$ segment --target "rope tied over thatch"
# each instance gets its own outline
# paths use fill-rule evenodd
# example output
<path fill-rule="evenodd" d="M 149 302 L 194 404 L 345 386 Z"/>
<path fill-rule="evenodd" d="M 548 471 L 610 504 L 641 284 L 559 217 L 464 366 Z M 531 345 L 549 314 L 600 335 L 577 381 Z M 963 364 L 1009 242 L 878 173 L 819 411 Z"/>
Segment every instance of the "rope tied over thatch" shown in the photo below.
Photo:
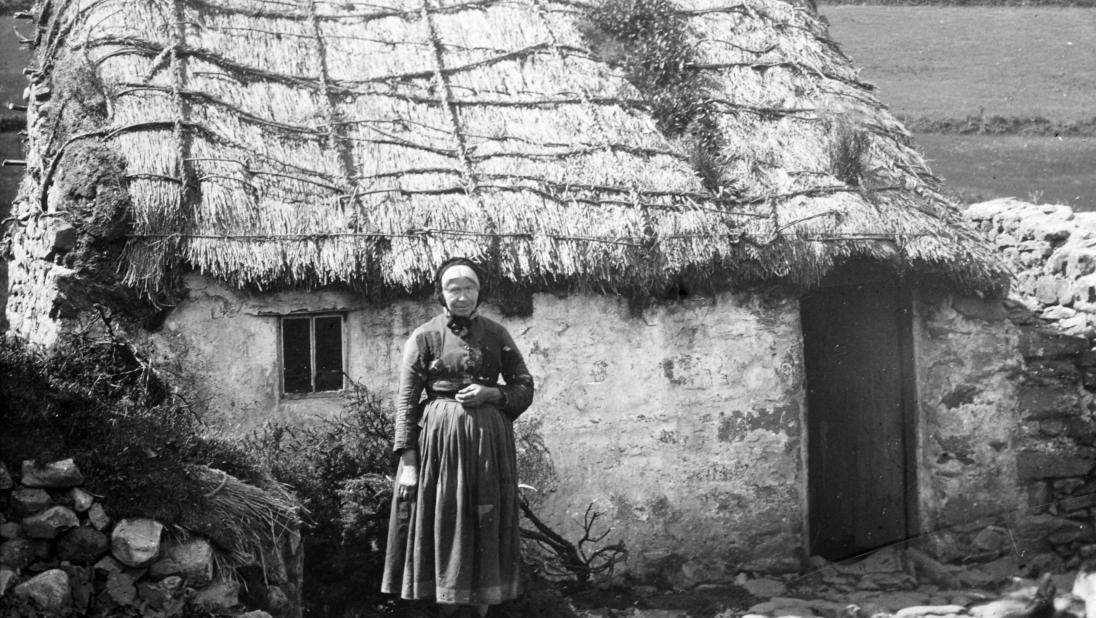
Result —
<path fill-rule="evenodd" d="M 901 125 L 881 106 L 811 13 L 776 0 L 735 0 L 703 8 L 692 0 L 604 0 L 584 6 L 558 0 L 401 0 L 392 6 L 285 0 L 275 9 L 244 0 L 158 0 L 154 3 L 58 3 L 41 30 L 45 56 L 75 52 L 85 55 L 109 90 L 111 116 L 97 126 L 60 135 L 42 159 L 42 202 L 68 148 L 86 141 L 102 141 L 124 154 L 135 225 L 125 258 L 126 282 L 152 294 L 184 266 L 240 285 L 287 286 L 369 280 L 373 289 L 409 290 L 428 285 L 431 264 L 454 253 L 478 255 L 511 282 L 565 281 L 602 289 L 658 287 L 688 273 L 811 280 L 842 260 L 863 256 L 903 261 L 903 267 L 939 269 L 993 287 L 999 272 L 941 192 Z M 863 138 L 858 168 L 834 166 L 833 118 L 847 118 Z M 53 137 L 42 125 L 30 139 L 38 149 Z"/>
<path fill-rule="evenodd" d="M 476 174 L 470 158 L 462 124 L 456 107 L 453 103 L 454 98 L 444 60 L 444 49 L 431 14 L 433 8 L 430 0 L 422 0 L 421 11 L 421 18 L 427 30 L 434 63 L 433 74 L 439 103 L 446 112 L 451 126 L 452 136 L 457 146 L 457 154 L 462 167 L 463 178 L 467 191 L 470 195 L 476 195 L 478 190 Z"/>

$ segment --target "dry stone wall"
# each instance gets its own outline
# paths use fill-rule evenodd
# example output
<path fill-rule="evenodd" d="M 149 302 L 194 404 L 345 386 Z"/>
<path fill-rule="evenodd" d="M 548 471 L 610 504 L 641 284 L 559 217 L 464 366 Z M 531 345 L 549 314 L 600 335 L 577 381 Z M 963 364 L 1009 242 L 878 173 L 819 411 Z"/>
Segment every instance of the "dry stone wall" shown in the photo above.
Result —
<path fill-rule="evenodd" d="M 1015 476 L 1027 492 L 1018 529 L 1011 531 L 1011 543 L 1017 544 L 1025 560 L 1048 568 L 1073 566 L 1096 549 L 1096 450 L 1096 354 L 1091 350 L 1096 333 L 1096 213 L 1076 213 L 1067 206 L 1035 205 L 1008 198 L 972 205 L 965 214 L 994 245 L 1015 274 L 1013 289 L 1005 307 L 1010 321 L 1020 329 L 1015 348 L 1022 359 L 1015 376 L 1016 428 L 1009 447 L 1015 452 Z"/>
<path fill-rule="evenodd" d="M 970 206 L 965 214 L 992 243 L 1015 274 L 1012 296 L 1045 321 L 1069 335 L 1093 339 L 1096 335 L 1096 212 L 1077 213 L 1065 205 L 1036 205 L 1009 198 L 1003 198 Z"/>
<path fill-rule="evenodd" d="M 188 615 L 248 614 L 250 618 L 299 618 L 303 557 L 299 533 L 286 533 L 281 551 L 262 556 L 267 563 L 256 580 L 217 567 L 216 550 L 208 539 L 169 531 L 158 521 L 142 518 L 113 520 L 101 500 L 83 488 L 84 477 L 71 459 L 42 465 L 24 461 L 20 474 L 14 475 L 0 462 L 0 504 L 6 505 L 0 512 L 0 608 L 22 615 L 120 615 L 165 618 Z"/>

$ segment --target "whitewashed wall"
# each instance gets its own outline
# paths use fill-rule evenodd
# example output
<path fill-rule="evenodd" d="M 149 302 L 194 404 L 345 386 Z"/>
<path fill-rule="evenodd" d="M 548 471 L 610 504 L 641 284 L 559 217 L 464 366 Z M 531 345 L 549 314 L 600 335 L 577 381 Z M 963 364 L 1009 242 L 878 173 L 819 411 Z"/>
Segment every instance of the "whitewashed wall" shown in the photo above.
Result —
<path fill-rule="evenodd" d="M 518 426 L 537 428 L 551 454 L 553 477 L 538 480 L 538 510 L 551 524 L 577 539 L 585 508 L 592 503 L 614 530 L 609 539 L 626 541 L 632 555 L 626 569 L 640 579 L 683 584 L 731 579 L 739 571 L 795 571 L 806 542 L 805 395 L 798 302 L 786 294 L 755 292 L 656 305 L 634 316 L 624 300 L 601 295 L 536 295 L 531 317 L 502 319 L 489 305 L 484 312 L 506 324 L 524 353 L 538 385 L 537 400 Z M 918 493 L 921 527 L 931 531 L 1021 508 L 1026 497 L 1017 473 L 1017 389 L 1024 372 L 1016 328 L 1005 316 L 1000 303 L 924 292 L 916 303 L 915 341 L 918 403 Z M 165 369 L 177 372 L 194 396 L 208 402 L 229 432 L 245 432 L 267 421 L 302 423 L 336 414 L 344 402 L 337 394 L 286 400 L 279 395 L 278 315 L 302 311 L 345 311 L 349 374 L 385 398 L 390 397 L 402 346 L 412 329 L 440 310 L 434 303 L 405 301 L 374 307 L 352 293 L 324 291 L 250 295 L 194 275 L 185 280 L 190 293 L 156 333 L 134 333 Z M 34 309 L 11 320 L 24 337 L 46 343 L 62 325 Z M 18 307 L 47 306 L 56 293 L 48 282 L 23 276 L 21 269 L 12 282 L 21 282 Z M 931 547 L 944 553 L 955 537 L 928 536 Z M 53 264 L 38 277 L 59 269 Z"/>
<path fill-rule="evenodd" d="M 536 295 L 531 317 L 503 320 L 488 306 L 484 312 L 508 326 L 537 381 L 536 402 L 519 423 L 536 423 L 551 454 L 555 475 L 541 492 L 539 509 L 549 521 L 576 538 L 588 503 L 606 514 L 614 538 L 624 540 L 633 553 L 628 568 L 641 576 L 689 580 L 730 578 L 741 568 L 788 570 L 795 568 L 795 548 L 802 545 L 806 496 L 802 438 L 804 392 L 797 302 L 792 299 L 744 294 L 658 306 L 633 317 L 625 301 L 598 295 L 564 297 Z M 436 304 L 411 302 L 369 307 L 349 293 L 319 292 L 249 296 L 193 276 L 188 282 L 190 297 L 170 314 L 161 332 L 147 337 L 166 364 L 174 364 L 194 375 L 203 395 L 232 430 L 243 431 L 269 420 L 301 422 L 335 413 L 343 402 L 338 396 L 285 400 L 278 395 L 277 318 L 266 314 L 332 310 L 347 311 L 349 375 L 389 398 L 402 345 L 414 327 L 438 312 Z"/>
<path fill-rule="evenodd" d="M 1019 351 L 1020 329 L 1008 320 L 1000 299 L 988 301 L 945 293 L 922 292 L 915 304 L 915 352 L 917 360 L 918 422 L 918 486 L 923 546 L 945 559 L 980 553 L 967 542 L 988 524 L 1010 526 L 1023 516 L 1027 497 L 1016 470 L 1016 445 L 1022 436 L 1017 403 L 1017 386 L 1023 380 L 1024 360 Z"/>

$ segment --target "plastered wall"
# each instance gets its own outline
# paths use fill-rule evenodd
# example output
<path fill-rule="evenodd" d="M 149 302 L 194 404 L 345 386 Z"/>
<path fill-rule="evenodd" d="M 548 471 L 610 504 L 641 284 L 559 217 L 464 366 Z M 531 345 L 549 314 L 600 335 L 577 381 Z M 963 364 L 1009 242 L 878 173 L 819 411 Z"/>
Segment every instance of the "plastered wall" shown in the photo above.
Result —
<path fill-rule="evenodd" d="M 622 300 L 599 295 L 560 297 L 537 294 L 531 317 L 503 319 L 489 306 L 484 311 L 507 325 L 524 354 L 539 388 L 533 406 L 519 422 L 534 424 L 550 454 L 552 474 L 536 480 L 538 512 L 570 537 L 578 539 L 587 507 L 592 503 L 613 531 L 609 538 L 625 541 L 633 554 L 627 568 L 645 578 L 693 581 L 726 579 L 741 569 L 790 570 L 797 566 L 795 548 L 802 545 L 806 488 L 803 457 L 803 380 L 797 303 L 792 299 L 742 293 L 655 307 L 636 317 Z M 415 326 L 437 313 L 435 304 L 410 302 L 368 307 L 349 293 L 319 292 L 248 296 L 196 277 L 188 279 L 189 298 L 171 313 L 160 332 L 146 337 L 164 363 L 192 375 L 201 392 L 232 430 L 245 431 L 269 420 L 300 422 L 335 413 L 343 403 L 341 397 L 281 398 L 278 392 L 277 315 L 300 311 L 345 311 L 349 375 L 388 398 L 403 343 Z"/>
<path fill-rule="evenodd" d="M 917 541 L 937 555 L 949 559 L 979 553 L 972 546 L 974 536 L 987 525 L 1012 525 L 1022 514 L 1026 494 L 1016 474 L 1016 444 L 1020 437 L 1017 390 L 1024 363 L 1018 349 L 1020 329 L 1009 321 L 1000 300 L 987 301 L 940 292 L 922 291 L 916 300 L 914 330 L 917 362 L 918 398 L 918 492 L 920 497 L 921 529 L 925 534 Z"/>

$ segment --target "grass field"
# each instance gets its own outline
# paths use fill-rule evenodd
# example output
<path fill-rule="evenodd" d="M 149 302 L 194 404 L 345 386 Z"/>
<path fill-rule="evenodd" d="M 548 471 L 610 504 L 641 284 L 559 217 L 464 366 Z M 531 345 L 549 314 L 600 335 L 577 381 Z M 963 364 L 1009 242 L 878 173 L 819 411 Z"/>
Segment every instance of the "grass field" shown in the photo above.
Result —
<path fill-rule="evenodd" d="M 831 34 L 861 70 L 861 76 L 878 87 L 879 96 L 898 116 L 914 121 L 910 124 L 957 129 L 967 124 L 958 120 L 981 114 L 1004 117 L 1016 132 L 1052 132 L 1055 125 L 1083 124 L 1090 128 L 1096 115 L 1096 9 L 1074 8 L 823 5 L 820 12 L 829 20 Z M 917 133 L 914 140 L 929 159 L 934 172 L 945 179 L 949 189 L 966 202 L 1008 195 L 1044 203 L 1065 203 L 1079 210 L 1096 210 L 1096 137 L 1059 138 L 1022 135 L 973 135 Z M 1041 129 L 1036 123 L 1023 121 L 1037 116 L 1046 119 Z"/>
<path fill-rule="evenodd" d="M 1096 117 L 1096 10 L 1087 8 L 890 6 L 822 6 L 819 10 L 830 21 L 830 33 L 861 71 L 861 76 L 878 87 L 880 97 L 902 116 L 938 119 L 966 117 L 980 113 L 1010 117 L 1042 116 L 1055 121 L 1080 121 Z"/>
<path fill-rule="evenodd" d="M 933 171 L 944 178 L 948 189 L 967 203 L 996 197 L 1011 196 L 1039 203 L 1066 204 L 1078 210 L 1096 210 L 1096 138 L 1058 138 L 1018 136 L 970 136 L 921 134 L 914 136 L 917 144 L 930 160 Z"/>

